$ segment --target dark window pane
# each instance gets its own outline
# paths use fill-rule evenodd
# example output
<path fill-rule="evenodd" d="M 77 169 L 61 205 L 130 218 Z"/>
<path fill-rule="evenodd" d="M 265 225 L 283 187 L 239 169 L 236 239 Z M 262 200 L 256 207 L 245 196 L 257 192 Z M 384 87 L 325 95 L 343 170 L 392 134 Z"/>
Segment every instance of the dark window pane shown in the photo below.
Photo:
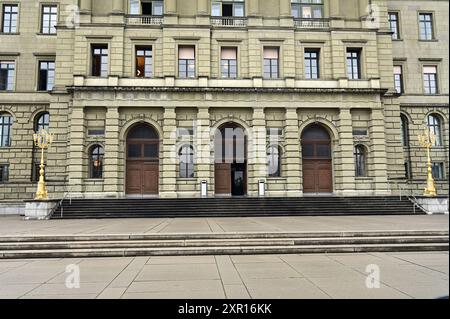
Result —
<path fill-rule="evenodd" d="M 129 144 L 128 147 L 128 157 L 131 158 L 138 158 L 142 157 L 141 148 L 142 150 L 141 144 Z"/>
<path fill-rule="evenodd" d="M 158 156 L 158 144 L 145 144 L 144 147 L 144 157 L 147 158 L 157 158 Z"/>

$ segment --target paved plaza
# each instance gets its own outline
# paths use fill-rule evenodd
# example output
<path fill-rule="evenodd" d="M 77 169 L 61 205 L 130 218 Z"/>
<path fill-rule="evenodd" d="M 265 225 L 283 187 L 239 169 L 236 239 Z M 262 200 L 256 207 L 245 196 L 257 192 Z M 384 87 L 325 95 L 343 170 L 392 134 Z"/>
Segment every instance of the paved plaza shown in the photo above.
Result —
<path fill-rule="evenodd" d="M 0 260 L 0 298 L 134 298 L 163 298 L 167 299 L 182 298 L 194 299 L 201 298 L 244 298 L 296 298 L 440 298 L 449 295 L 448 252 L 430 252 L 428 253 L 380 253 L 358 254 L 300 255 L 210 256 L 146 257 L 122 258 L 12 260 Z M 367 288 L 367 265 L 379 267 L 380 288 Z M 74 265 L 79 266 L 80 288 L 66 288 L 66 279 L 73 274 L 66 269 L 73 269 Z"/>

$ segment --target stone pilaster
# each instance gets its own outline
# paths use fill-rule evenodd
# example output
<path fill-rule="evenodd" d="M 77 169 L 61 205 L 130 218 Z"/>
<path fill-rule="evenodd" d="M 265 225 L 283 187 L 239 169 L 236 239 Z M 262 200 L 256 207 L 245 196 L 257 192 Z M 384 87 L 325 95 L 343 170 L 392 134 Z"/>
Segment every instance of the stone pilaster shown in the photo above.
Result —
<path fill-rule="evenodd" d="M 248 3 L 248 22 L 249 26 L 255 26 L 262 25 L 262 18 L 260 14 L 259 1 L 260 0 L 249 0 Z"/>
<path fill-rule="evenodd" d="M 208 1 L 206 0 L 197 0 L 197 11 L 198 15 L 207 15 L 209 10 L 208 9 Z"/>
<path fill-rule="evenodd" d="M 337 148 L 338 153 L 336 157 L 335 184 L 335 192 L 340 195 L 355 195 L 355 166 L 353 153 L 354 153 L 353 131 L 352 122 L 352 116 L 349 108 L 341 108 L 339 115 L 339 145 Z"/>
<path fill-rule="evenodd" d="M 291 9 L 291 0 L 280 0 L 280 25 L 283 26 L 292 26 L 294 25 L 293 20 Z"/>
<path fill-rule="evenodd" d="M 197 186 L 196 191 L 200 192 L 199 186 L 202 181 L 206 181 L 208 185 L 208 196 L 214 196 L 214 191 L 212 175 L 214 168 L 214 161 L 211 153 L 211 138 L 210 115 L 208 107 L 202 107 L 198 109 L 196 128 L 196 147 L 196 154 L 195 158 L 197 179 Z"/>
<path fill-rule="evenodd" d="M 123 14 L 124 12 L 124 0 L 113 0 L 113 8 L 112 12 L 116 14 Z"/>
<path fill-rule="evenodd" d="M 92 10 L 92 0 L 80 0 L 79 3 L 80 9 L 80 13 L 88 13 L 90 14 Z"/>
<path fill-rule="evenodd" d="M 84 111 L 82 107 L 74 106 L 72 110 L 70 123 L 70 127 L 69 160 L 68 158 L 69 166 L 69 185 L 67 191 L 74 196 L 79 196 L 82 192 L 82 185 L 84 174 L 83 164 L 85 156 L 85 147 L 84 143 L 85 135 L 85 126 Z"/>
<path fill-rule="evenodd" d="M 258 196 L 258 184 L 259 180 L 266 180 L 267 176 L 267 161 L 266 138 L 266 122 L 264 110 L 263 108 L 254 108 L 253 112 L 252 129 L 248 138 L 248 187 L 247 191 L 249 196 Z"/>
<path fill-rule="evenodd" d="M 285 116 L 285 154 L 284 158 L 286 163 L 285 168 L 285 173 L 282 174 L 286 176 L 286 191 L 287 196 L 291 197 L 302 196 L 302 189 L 301 172 L 300 161 L 300 144 L 299 121 L 298 115 L 296 109 L 287 109 Z"/>
<path fill-rule="evenodd" d="M 339 0 L 330 0 L 329 3 L 329 7 L 330 17 L 339 17 L 340 15 L 340 7 Z"/>
<path fill-rule="evenodd" d="M 161 152 L 162 162 L 160 166 L 160 198 L 177 198 L 176 185 L 176 166 L 178 162 L 176 147 L 176 114 L 175 107 L 166 107 L 164 113 L 163 134 L 161 144 Z"/>
<path fill-rule="evenodd" d="M 358 1 L 359 5 L 359 12 L 361 19 L 365 19 L 368 15 L 369 14 L 368 10 L 369 2 L 368 0 L 360 0 Z"/>
<path fill-rule="evenodd" d="M 119 165 L 120 151 L 121 147 L 119 134 L 120 130 L 119 112 L 118 107 L 109 107 L 106 115 L 105 136 L 105 145 L 104 168 L 104 192 L 117 196 L 124 190 L 120 188 L 121 183 L 119 177 Z"/>
<path fill-rule="evenodd" d="M 388 186 L 387 182 L 388 178 L 387 153 L 386 147 L 385 118 L 382 109 L 372 109 L 371 118 L 369 129 L 369 134 L 372 140 L 372 147 L 368 155 L 368 159 L 372 163 L 372 167 L 370 167 L 370 176 L 373 176 L 375 195 L 384 195 L 388 194 Z M 372 155 L 374 158 L 370 158 Z"/>

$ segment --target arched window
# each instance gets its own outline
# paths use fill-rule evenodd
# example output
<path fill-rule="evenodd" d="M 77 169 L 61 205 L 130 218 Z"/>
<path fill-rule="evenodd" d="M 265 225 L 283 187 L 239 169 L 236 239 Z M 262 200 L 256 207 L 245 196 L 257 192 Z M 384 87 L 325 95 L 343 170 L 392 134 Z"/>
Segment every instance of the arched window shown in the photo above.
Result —
<path fill-rule="evenodd" d="M 41 113 L 36 117 L 35 126 L 35 131 L 38 132 L 42 129 L 48 131 L 49 127 L 50 116 L 48 112 L 43 112 L 45 113 Z"/>
<path fill-rule="evenodd" d="M 6 113 L 2 113 L 1 115 L 0 113 L 0 147 L 9 147 L 11 144 L 11 131 L 13 120 L 12 116 L 10 114 Z"/>
<path fill-rule="evenodd" d="M 430 114 L 427 118 L 427 123 L 430 133 L 434 133 L 436 137 L 435 143 L 434 146 L 440 146 L 442 145 L 441 126 L 441 121 L 439 116 L 435 114 Z"/>
<path fill-rule="evenodd" d="M 182 146 L 179 152 L 179 176 L 182 178 L 193 178 L 194 176 L 194 150 L 192 146 L 190 145 L 186 145 Z"/>
<path fill-rule="evenodd" d="M 409 123 L 407 118 L 405 115 L 401 114 L 401 133 L 402 145 L 405 146 L 409 146 Z"/>
<path fill-rule="evenodd" d="M 269 177 L 280 177 L 281 175 L 281 149 L 278 145 L 273 145 L 269 147 L 268 154 L 268 173 Z"/>
<path fill-rule="evenodd" d="M 364 146 L 362 145 L 356 145 L 354 149 L 355 167 L 355 176 L 358 177 L 365 177 L 366 175 L 366 150 Z"/>
<path fill-rule="evenodd" d="M 104 151 L 103 147 L 99 145 L 95 145 L 90 149 L 89 156 L 89 177 L 93 179 L 99 179 L 103 178 L 103 169 Z"/>

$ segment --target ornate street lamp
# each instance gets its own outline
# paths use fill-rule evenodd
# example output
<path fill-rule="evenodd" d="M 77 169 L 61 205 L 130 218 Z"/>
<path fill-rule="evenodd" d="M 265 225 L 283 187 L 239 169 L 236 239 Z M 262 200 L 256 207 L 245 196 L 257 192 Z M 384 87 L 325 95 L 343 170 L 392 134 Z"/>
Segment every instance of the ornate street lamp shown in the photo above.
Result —
<path fill-rule="evenodd" d="M 427 187 L 425 188 L 424 195 L 425 196 L 433 197 L 437 195 L 435 186 L 435 182 L 432 173 L 432 166 L 430 153 L 430 149 L 435 143 L 436 139 L 436 135 L 427 128 L 426 128 L 422 134 L 418 135 L 419 144 L 423 147 L 427 149 Z"/>
<path fill-rule="evenodd" d="M 41 149 L 40 171 L 39 172 L 40 175 L 35 200 L 48 200 L 48 194 L 46 188 L 45 180 L 44 175 L 45 171 L 44 170 L 45 167 L 44 162 L 44 150 L 48 148 L 53 141 L 53 134 L 48 133 L 46 129 L 39 129 L 41 130 L 33 135 L 33 139 L 36 146 Z"/>

